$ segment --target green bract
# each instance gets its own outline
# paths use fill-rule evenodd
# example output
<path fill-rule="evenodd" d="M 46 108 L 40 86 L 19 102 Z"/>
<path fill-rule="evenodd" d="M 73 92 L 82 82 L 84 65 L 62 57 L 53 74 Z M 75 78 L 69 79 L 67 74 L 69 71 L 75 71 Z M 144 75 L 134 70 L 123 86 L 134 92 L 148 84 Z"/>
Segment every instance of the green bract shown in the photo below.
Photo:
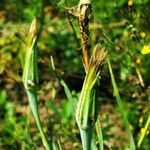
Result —
<path fill-rule="evenodd" d="M 82 141 L 83 147 L 84 150 L 90 149 L 91 140 L 92 136 L 92 131 L 98 116 L 98 107 L 97 92 L 97 88 L 102 65 L 107 53 L 98 43 L 95 48 L 91 57 L 89 65 L 89 69 L 85 78 L 81 93 L 77 108 L 76 114 L 76 118 L 81 134 Z M 85 144 L 83 143 L 86 142 Z"/>
<path fill-rule="evenodd" d="M 46 137 L 44 133 L 42 125 L 40 119 L 38 109 L 37 99 L 37 95 L 38 77 L 38 64 L 37 57 L 36 40 L 37 35 L 36 26 L 36 19 L 34 19 L 31 24 L 29 33 L 28 38 L 28 40 L 26 54 L 25 64 L 23 74 L 23 81 L 28 97 L 31 108 L 35 119 L 39 130 L 40 132 L 41 137 L 44 145 L 46 149 L 46 150 L 50 150 L 50 146 L 49 145 Z"/>
<path fill-rule="evenodd" d="M 23 82 L 26 89 L 29 90 L 31 88 L 35 88 L 35 85 L 37 88 L 38 82 L 38 70 L 37 57 L 36 40 L 37 36 L 36 25 L 36 19 L 34 19 L 31 24 L 29 33 L 28 38 L 28 40 L 26 52 L 26 56 L 24 69 L 23 76 Z"/>

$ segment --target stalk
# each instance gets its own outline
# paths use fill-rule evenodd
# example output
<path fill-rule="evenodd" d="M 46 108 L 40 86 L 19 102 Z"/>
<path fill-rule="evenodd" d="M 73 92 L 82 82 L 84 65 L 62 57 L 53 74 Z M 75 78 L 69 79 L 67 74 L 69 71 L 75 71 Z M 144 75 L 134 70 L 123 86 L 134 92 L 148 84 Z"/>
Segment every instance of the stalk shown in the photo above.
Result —
<path fill-rule="evenodd" d="M 46 150 L 50 150 L 48 142 L 43 130 L 43 129 L 40 119 L 37 104 L 38 106 L 37 101 L 37 94 L 35 90 L 29 90 L 31 91 L 27 91 L 27 95 L 29 100 L 30 106 L 34 116 L 35 120 L 41 136 L 43 144 L 46 149 Z"/>
<path fill-rule="evenodd" d="M 94 126 L 98 116 L 98 106 L 97 93 L 97 89 L 99 78 L 100 73 L 103 62 L 105 60 L 106 54 L 105 50 L 100 47 L 98 43 L 94 50 L 90 60 L 89 67 L 89 69 L 85 78 L 81 93 L 77 107 L 76 114 L 76 118 L 78 126 L 80 131 L 82 143 L 83 150 L 89 150 L 91 149 L 92 135 Z"/>
<path fill-rule="evenodd" d="M 144 131 L 141 135 L 139 139 L 137 147 L 140 148 L 141 145 L 145 137 L 149 127 L 150 127 L 150 114 L 148 118 L 148 119 L 144 128 Z"/>
<path fill-rule="evenodd" d="M 36 41 L 36 37 L 37 33 L 36 28 L 36 19 L 34 19 L 31 24 L 29 34 L 27 46 L 27 49 L 25 62 L 23 74 L 23 81 L 27 94 L 31 108 L 32 111 L 38 128 L 42 139 L 43 144 L 46 149 L 46 150 L 50 150 L 50 145 L 49 147 L 48 141 L 45 134 L 44 135 L 43 127 L 40 120 L 38 109 L 37 91 L 38 81 L 39 76 L 38 75 L 38 67 L 37 56 Z"/>
<path fill-rule="evenodd" d="M 92 136 L 92 131 L 93 133 L 92 129 L 84 129 L 80 128 L 80 133 L 82 141 L 83 150 L 90 150 L 91 148 L 91 144 L 92 140 L 91 142 Z"/>
<path fill-rule="evenodd" d="M 99 144 L 99 150 L 104 150 L 104 144 L 103 139 L 102 130 L 100 122 L 100 119 L 99 116 L 96 122 L 96 131 Z"/>

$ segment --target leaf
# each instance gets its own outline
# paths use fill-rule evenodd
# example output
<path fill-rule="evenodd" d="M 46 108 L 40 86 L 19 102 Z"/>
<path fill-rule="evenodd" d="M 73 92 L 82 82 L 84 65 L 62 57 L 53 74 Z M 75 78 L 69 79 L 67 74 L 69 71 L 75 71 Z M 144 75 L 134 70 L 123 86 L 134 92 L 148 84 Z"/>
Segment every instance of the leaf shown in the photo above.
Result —
<path fill-rule="evenodd" d="M 141 135 L 138 142 L 138 147 L 139 149 L 145 137 L 149 127 L 150 127 L 150 114 L 147 120 L 146 124 L 144 128 L 144 131 Z"/>
<path fill-rule="evenodd" d="M 68 100 L 71 102 L 72 108 L 74 111 L 75 113 L 76 109 L 76 105 L 77 105 L 75 100 L 73 98 L 71 92 L 69 88 L 65 82 L 65 81 L 61 79 L 60 84 L 61 82 L 61 84 L 64 88 L 64 90 Z"/>
<path fill-rule="evenodd" d="M 59 112 L 57 107 L 56 106 L 53 102 L 49 100 L 48 102 L 47 100 L 46 106 L 50 108 L 50 110 L 52 110 L 56 115 L 60 116 L 60 112 Z"/>
<path fill-rule="evenodd" d="M 104 145 L 102 131 L 100 121 L 99 116 L 96 122 L 96 131 L 99 144 L 99 150 L 104 150 Z"/>
<path fill-rule="evenodd" d="M 135 150 L 135 145 L 132 133 L 130 130 L 129 123 L 126 115 L 125 112 L 122 102 L 121 98 L 119 94 L 118 88 L 116 83 L 112 69 L 109 59 L 107 59 L 108 64 L 109 68 L 110 76 L 111 74 L 111 79 L 114 91 L 115 96 L 117 101 L 117 104 L 119 108 L 121 115 L 123 119 L 126 130 L 130 139 L 130 150 Z"/>

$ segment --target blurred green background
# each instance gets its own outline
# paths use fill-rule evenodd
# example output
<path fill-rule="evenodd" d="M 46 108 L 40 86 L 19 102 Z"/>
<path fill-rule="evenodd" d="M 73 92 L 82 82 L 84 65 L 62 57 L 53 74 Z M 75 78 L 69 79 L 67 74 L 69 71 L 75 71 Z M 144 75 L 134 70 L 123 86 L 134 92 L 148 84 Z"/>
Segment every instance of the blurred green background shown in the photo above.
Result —
<path fill-rule="evenodd" d="M 80 37 L 80 33 L 78 21 L 73 15 L 69 16 L 75 29 L 78 39 L 77 41 L 68 20 L 66 7 L 72 7 L 78 5 L 78 0 L 1 0 L 0 3 L 0 149 L 4 150 L 35 149 L 43 149 L 39 134 L 31 112 L 29 107 L 27 98 L 22 83 L 22 69 L 24 65 L 25 51 L 27 37 L 30 24 L 35 15 L 38 20 L 38 47 L 40 75 L 39 96 L 39 108 L 42 121 L 45 127 L 45 131 L 49 134 L 50 130 L 49 124 L 53 124 L 54 141 L 61 144 L 63 149 L 68 150 L 81 149 L 79 133 L 74 116 L 74 112 L 70 103 L 67 99 L 63 88 L 51 70 L 50 56 L 53 56 L 56 67 L 61 76 L 68 85 L 75 101 L 78 99 L 82 86 L 85 74 L 82 62 Z M 92 4 L 93 14 L 90 21 L 89 30 L 90 35 L 89 42 L 89 47 L 90 53 L 98 42 L 106 47 L 113 68 L 119 91 L 123 101 L 135 140 L 137 142 L 148 117 L 150 109 L 150 18 L 150 0 L 92 0 Z M 100 115 L 103 131 L 105 149 L 126 149 L 129 145 L 128 138 L 123 125 L 113 94 L 108 68 L 106 63 L 102 72 L 101 83 L 99 90 L 100 110 Z M 150 135 L 149 131 L 142 145 L 141 149 L 146 150 L 150 150 Z M 51 123 L 49 122 L 48 115 L 51 119 Z"/>

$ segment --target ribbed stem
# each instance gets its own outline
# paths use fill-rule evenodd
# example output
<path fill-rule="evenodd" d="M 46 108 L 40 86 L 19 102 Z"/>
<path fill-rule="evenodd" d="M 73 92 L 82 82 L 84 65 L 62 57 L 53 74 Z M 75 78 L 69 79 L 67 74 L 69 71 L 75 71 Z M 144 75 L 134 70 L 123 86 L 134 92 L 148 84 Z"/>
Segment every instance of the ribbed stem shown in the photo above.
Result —
<path fill-rule="evenodd" d="M 96 122 L 96 131 L 99 144 L 99 150 L 104 150 L 104 146 L 103 139 L 102 130 L 99 116 Z"/>
<path fill-rule="evenodd" d="M 91 150 L 92 134 L 92 130 L 90 129 L 84 129 L 80 128 L 80 132 L 82 144 L 83 150 Z"/>
<path fill-rule="evenodd" d="M 43 129 L 39 116 L 37 105 L 37 96 L 35 91 L 33 90 L 29 90 L 31 91 L 27 91 L 27 93 L 29 101 L 33 114 L 38 128 L 42 139 L 43 144 L 46 149 L 47 150 L 52 150 L 49 145 L 48 142 L 48 141 L 44 133 Z"/>

